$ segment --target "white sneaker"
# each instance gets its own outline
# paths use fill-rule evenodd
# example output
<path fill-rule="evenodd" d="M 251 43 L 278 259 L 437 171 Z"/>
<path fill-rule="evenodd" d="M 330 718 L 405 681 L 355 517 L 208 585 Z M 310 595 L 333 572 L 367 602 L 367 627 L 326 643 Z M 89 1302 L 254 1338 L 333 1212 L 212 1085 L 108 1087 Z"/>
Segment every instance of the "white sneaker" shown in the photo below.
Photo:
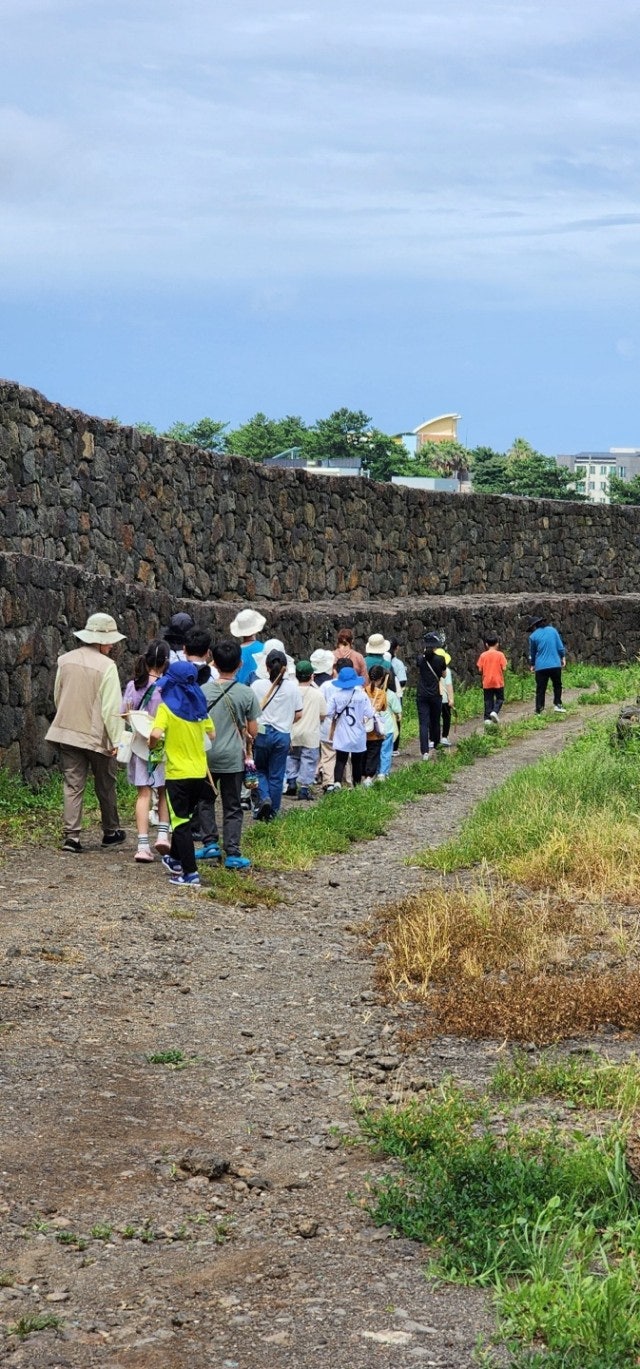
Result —
<path fill-rule="evenodd" d="M 488 718 L 484 720 L 484 725 L 485 727 L 489 727 L 493 726 L 491 718 Z"/>
<path fill-rule="evenodd" d="M 373 785 L 374 781 L 372 777 L 365 777 L 362 782 L 363 787 L 370 787 Z"/>
<path fill-rule="evenodd" d="M 449 738 L 444 738 L 444 736 L 441 740 L 440 745 L 443 747 L 448 748 L 452 746 L 452 743 Z"/>
<path fill-rule="evenodd" d="M 436 759 L 435 750 L 431 751 L 431 749 L 428 753 L 424 753 L 422 756 L 423 761 L 431 761 Z"/>
<path fill-rule="evenodd" d="M 490 720 L 494 722 L 495 723 L 499 723 L 499 717 L 497 713 L 498 712 L 492 711 L 490 714 Z"/>
<path fill-rule="evenodd" d="M 559 713 L 565 713 L 566 709 L 561 705 L 554 705 L 554 711 L 555 711 Z"/>

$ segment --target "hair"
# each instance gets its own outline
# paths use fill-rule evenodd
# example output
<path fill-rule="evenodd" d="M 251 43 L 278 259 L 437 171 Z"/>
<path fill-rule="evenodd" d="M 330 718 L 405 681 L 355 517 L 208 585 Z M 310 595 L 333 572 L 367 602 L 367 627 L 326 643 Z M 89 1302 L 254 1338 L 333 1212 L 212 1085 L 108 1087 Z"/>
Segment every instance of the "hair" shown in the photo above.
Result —
<path fill-rule="evenodd" d="M 225 674 L 229 674 L 238 669 L 242 659 L 241 647 L 238 641 L 234 639 L 223 639 L 214 646 L 212 654 L 214 663 L 218 670 Z"/>
<path fill-rule="evenodd" d="M 392 656 L 395 656 L 399 645 L 399 639 L 393 638 L 390 642 L 390 652 Z"/>
<path fill-rule="evenodd" d="M 492 632 L 485 635 L 483 640 L 486 646 L 493 646 L 498 644 L 499 639 L 495 632 Z"/>
<path fill-rule="evenodd" d="M 314 672 L 310 662 L 306 661 L 296 663 L 296 678 L 302 682 L 308 682 L 312 677 Z"/>
<path fill-rule="evenodd" d="M 337 637 L 338 645 L 352 646 L 353 642 L 353 632 L 348 626 L 339 628 Z"/>
<path fill-rule="evenodd" d="M 156 638 L 151 641 L 146 648 L 145 653 L 137 658 L 134 667 L 133 681 L 135 689 L 144 689 L 149 682 L 150 669 L 157 670 L 162 674 L 166 671 L 170 658 L 170 645 L 163 639 Z"/>
<path fill-rule="evenodd" d="M 185 654 L 199 658 L 204 657 L 210 649 L 211 645 L 211 635 L 208 630 L 194 626 L 187 631 L 184 641 L 184 646 Z"/>
<path fill-rule="evenodd" d="M 274 649 L 270 651 L 266 659 L 266 667 L 271 683 L 275 683 L 280 675 L 286 672 L 287 664 L 287 659 L 283 652 Z"/>
<path fill-rule="evenodd" d="M 338 673 L 344 669 L 349 668 L 354 668 L 352 659 L 348 657 L 344 657 L 336 660 L 335 665 L 336 670 Z"/>
<path fill-rule="evenodd" d="M 384 711 L 387 707 L 387 693 L 383 686 L 384 680 L 388 673 L 381 665 L 375 665 L 369 669 L 369 684 L 365 687 L 365 691 L 372 700 L 377 711 Z"/>
<path fill-rule="evenodd" d="M 372 683 L 375 683 L 379 681 L 383 681 L 387 673 L 381 665 L 375 665 L 369 669 L 369 678 Z"/>

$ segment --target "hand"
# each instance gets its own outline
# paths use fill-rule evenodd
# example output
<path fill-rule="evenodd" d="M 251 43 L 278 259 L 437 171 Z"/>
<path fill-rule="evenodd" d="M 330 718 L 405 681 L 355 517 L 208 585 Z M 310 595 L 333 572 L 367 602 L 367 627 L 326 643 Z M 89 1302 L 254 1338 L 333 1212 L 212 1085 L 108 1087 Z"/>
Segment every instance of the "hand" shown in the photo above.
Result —
<path fill-rule="evenodd" d="M 530 666 L 530 673 L 535 673 L 535 668 L 534 666 Z"/>
<path fill-rule="evenodd" d="M 566 659 L 564 656 L 561 660 L 561 664 L 563 668 L 566 667 Z"/>

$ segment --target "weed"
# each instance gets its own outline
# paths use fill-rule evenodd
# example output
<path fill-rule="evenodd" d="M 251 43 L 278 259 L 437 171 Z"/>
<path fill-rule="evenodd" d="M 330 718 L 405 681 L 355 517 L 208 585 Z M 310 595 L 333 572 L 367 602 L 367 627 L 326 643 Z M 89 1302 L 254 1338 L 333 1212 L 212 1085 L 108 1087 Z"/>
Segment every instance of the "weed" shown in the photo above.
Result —
<path fill-rule="evenodd" d="M 22 1339 L 33 1333 L 48 1329 L 59 1329 L 63 1324 L 60 1317 L 52 1313 L 43 1313 L 41 1314 L 30 1314 L 24 1315 L 14 1324 L 8 1327 L 8 1333 Z"/>
<path fill-rule="evenodd" d="M 173 919 L 178 920 L 189 921 L 197 919 L 197 911 L 190 907 L 176 907 L 168 911 L 168 916 Z"/>
<path fill-rule="evenodd" d="M 202 881 L 207 885 L 211 899 L 220 904 L 252 908 L 260 906 L 273 907 L 282 902 L 282 897 L 275 890 L 260 884 L 249 875 L 214 867 L 208 867 L 201 864 L 199 868 Z"/>
<path fill-rule="evenodd" d="M 466 1036 L 475 1039 L 504 1039 L 545 1045 L 567 1038 L 595 1032 L 605 1024 L 635 1032 L 640 1029 L 640 971 L 580 974 L 510 974 L 508 979 L 495 974 L 471 981 L 456 980 L 428 1000 L 429 1018 L 424 1030 L 429 1035 L 446 1034 Z"/>
<path fill-rule="evenodd" d="M 72 1246 L 76 1249 L 82 1251 L 86 1249 L 88 1243 L 86 1239 L 69 1230 L 63 1229 L 56 1232 L 55 1237 L 56 1241 L 61 1244 Z"/>
<path fill-rule="evenodd" d="M 122 1239 L 127 1240 L 135 1239 L 137 1236 L 137 1229 L 134 1225 L 128 1224 L 121 1230 Z"/>
<path fill-rule="evenodd" d="M 566 1099 L 584 1108 L 613 1109 L 621 1116 L 630 1117 L 640 1105 L 640 1061 L 634 1056 L 622 1065 L 613 1064 L 599 1057 L 583 1059 L 573 1057 L 547 1056 L 533 1064 L 524 1053 L 516 1052 L 509 1064 L 500 1064 L 493 1075 L 492 1092 L 499 1097 L 521 1101 L 549 1095 Z"/>
<path fill-rule="evenodd" d="M 38 1214 L 29 1222 L 29 1230 L 41 1234 L 47 1234 L 50 1229 L 50 1224 Z"/>
<path fill-rule="evenodd" d="M 152 1053 L 146 1056 L 147 1063 L 157 1065 L 164 1065 L 176 1068 L 183 1068 L 186 1064 L 184 1053 L 178 1049 L 169 1049 L 169 1050 Z"/>
<path fill-rule="evenodd" d="M 216 1245 L 221 1245 L 233 1238 L 234 1232 L 234 1221 L 232 1217 L 224 1217 L 215 1223 L 212 1228 L 213 1239 Z"/>
<path fill-rule="evenodd" d="M 113 1233 L 112 1227 L 108 1224 L 104 1224 L 98 1223 L 91 1228 L 90 1234 L 93 1239 L 97 1240 L 108 1241 L 111 1237 Z"/>
<path fill-rule="evenodd" d="M 15 1282 L 16 1276 L 14 1270 L 0 1270 L 0 1288 L 12 1287 Z"/>

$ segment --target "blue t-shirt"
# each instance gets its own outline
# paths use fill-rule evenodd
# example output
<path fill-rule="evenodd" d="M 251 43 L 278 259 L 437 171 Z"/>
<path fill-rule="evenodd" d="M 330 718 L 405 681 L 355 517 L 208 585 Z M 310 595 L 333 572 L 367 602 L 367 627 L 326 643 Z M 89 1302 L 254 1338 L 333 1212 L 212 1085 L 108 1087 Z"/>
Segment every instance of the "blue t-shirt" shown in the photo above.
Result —
<path fill-rule="evenodd" d="M 564 644 L 557 630 L 551 624 L 534 630 L 529 639 L 530 651 L 530 662 L 536 671 L 557 668 L 562 665 L 562 659 L 566 653 Z"/>
<path fill-rule="evenodd" d="M 263 650 L 263 644 L 259 641 L 253 641 L 242 645 L 241 650 L 242 661 L 236 676 L 237 683 L 246 684 L 250 683 L 255 676 L 255 658 L 261 654 Z"/>

